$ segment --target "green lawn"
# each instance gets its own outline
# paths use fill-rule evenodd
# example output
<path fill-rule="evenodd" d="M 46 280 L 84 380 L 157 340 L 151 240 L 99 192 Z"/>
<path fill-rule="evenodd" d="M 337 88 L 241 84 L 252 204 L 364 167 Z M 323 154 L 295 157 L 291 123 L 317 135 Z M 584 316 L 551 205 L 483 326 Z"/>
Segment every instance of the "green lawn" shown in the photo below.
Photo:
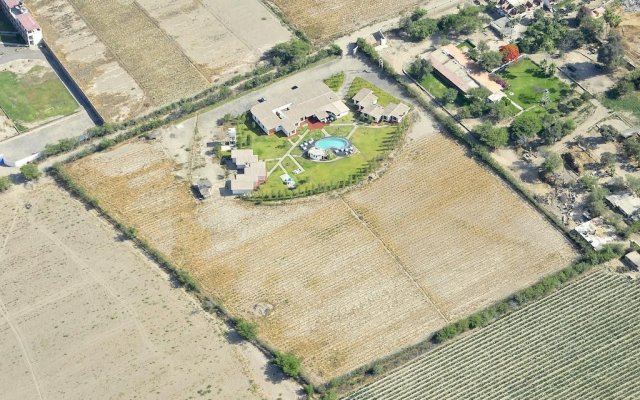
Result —
<path fill-rule="evenodd" d="M 422 78 L 421 83 L 424 88 L 428 90 L 431 94 L 437 98 L 441 98 L 445 93 L 448 87 L 433 74 L 429 73 Z"/>
<path fill-rule="evenodd" d="M 471 49 L 476 47 L 468 40 L 466 40 L 456 45 L 457 48 L 462 49 Z"/>
<path fill-rule="evenodd" d="M 335 92 L 338 92 L 339 90 L 342 86 L 344 82 L 345 78 L 345 74 L 341 71 L 340 73 L 333 75 L 324 81 L 325 84 Z"/>
<path fill-rule="evenodd" d="M 368 162 L 374 161 L 379 157 L 384 156 L 391 146 L 391 141 L 398 128 L 394 126 L 386 126 L 381 128 L 359 127 L 354 134 L 351 141 L 358 150 L 358 152 L 349 157 L 341 158 L 331 162 L 316 162 L 300 157 L 295 158 L 305 171 L 297 176 L 292 172 L 298 167 L 288 158 L 283 161 L 283 165 L 287 172 L 296 182 L 298 186 L 295 190 L 296 193 L 304 193 L 319 188 L 328 188 L 338 186 L 341 181 L 345 185 L 353 181 L 352 176 L 366 168 Z M 289 191 L 280 179 L 281 170 L 271 175 L 265 184 L 261 186 L 255 194 L 256 197 L 284 196 Z"/>
<path fill-rule="evenodd" d="M 79 106 L 52 70 L 46 70 L 41 66 L 36 66 L 21 77 L 10 71 L 0 72 L 0 105 L 9 118 L 17 124 L 28 124 L 56 116 L 63 116 L 72 114 Z"/>
<path fill-rule="evenodd" d="M 237 140 L 239 148 L 251 148 L 258 157 L 263 160 L 278 158 L 282 157 L 292 145 L 285 136 L 277 135 L 267 135 L 253 125 L 255 124 L 248 115 L 245 122 L 237 125 Z"/>
<path fill-rule="evenodd" d="M 354 126 L 352 125 L 328 125 L 330 126 L 325 126 L 324 129 L 329 135 L 333 136 L 337 136 L 346 137 L 353 130 Z"/>
<path fill-rule="evenodd" d="M 545 89 L 549 90 L 550 105 L 552 106 L 563 96 L 563 92 L 567 91 L 571 88 L 556 77 L 543 77 L 541 69 L 530 60 L 525 58 L 510 66 L 504 71 L 499 74 L 506 79 L 511 86 L 505 91 L 509 97 L 525 109 L 534 105 L 538 105 L 543 97 L 543 93 Z"/>
<path fill-rule="evenodd" d="M 640 119 L 640 91 L 634 91 L 636 92 L 629 93 L 617 99 L 614 99 L 604 96 L 603 95 L 602 102 L 606 107 L 616 110 L 628 111 L 633 114 L 636 118 Z"/>
<path fill-rule="evenodd" d="M 400 103 L 400 100 L 399 100 L 390 94 L 384 91 L 373 84 L 357 76 L 352 83 L 349 89 L 347 96 L 349 100 L 357 93 L 360 89 L 365 88 L 371 89 L 378 98 L 378 104 L 383 107 L 391 103 Z"/>

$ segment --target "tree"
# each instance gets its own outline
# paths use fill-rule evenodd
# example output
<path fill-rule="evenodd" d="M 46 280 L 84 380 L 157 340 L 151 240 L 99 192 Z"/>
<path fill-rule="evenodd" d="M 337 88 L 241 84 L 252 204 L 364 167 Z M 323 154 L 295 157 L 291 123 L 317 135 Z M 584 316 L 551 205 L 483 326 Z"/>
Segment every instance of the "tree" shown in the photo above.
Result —
<path fill-rule="evenodd" d="M 478 125 L 474 128 L 474 132 L 482 142 L 491 147 L 495 149 L 503 147 L 508 144 L 509 136 L 507 129 L 503 127 L 494 127 L 492 124 L 486 123 Z"/>
<path fill-rule="evenodd" d="M 285 374 L 291 377 L 295 378 L 299 376 L 301 371 L 301 364 L 299 359 L 294 355 L 290 353 L 285 353 L 277 352 L 274 361 L 276 365 L 280 366 Z"/>
<path fill-rule="evenodd" d="M 587 174 L 580 177 L 579 181 L 583 188 L 589 191 L 590 191 L 597 186 L 598 182 L 598 178 L 590 174 Z"/>
<path fill-rule="evenodd" d="M 614 127 L 610 125 L 603 125 L 599 127 L 599 132 L 601 136 L 605 141 L 609 142 L 615 140 L 619 134 L 619 131 Z"/>
<path fill-rule="evenodd" d="M 456 99 L 458 95 L 458 91 L 455 89 L 451 88 L 447 88 L 441 99 L 441 101 L 445 104 L 453 103 Z"/>
<path fill-rule="evenodd" d="M 545 51 L 550 52 L 555 49 L 558 45 L 565 37 L 568 30 L 565 21 L 555 14 L 547 16 L 542 9 L 537 9 L 534 13 L 533 21 L 528 27 L 521 40 L 518 45 L 520 51 L 528 53 L 535 53 L 539 51 Z"/>
<path fill-rule="evenodd" d="M 628 174 L 626 176 L 626 180 L 627 184 L 629 187 L 635 194 L 640 196 L 640 177 L 636 177 L 632 175 Z"/>
<path fill-rule="evenodd" d="M 2 192 L 6 191 L 10 188 L 11 184 L 11 183 L 8 177 L 0 177 L 0 192 Z"/>
<path fill-rule="evenodd" d="M 408 70 L 409 74 L 416 79 L 420 80 L 426 75 L 431 73 L 433 71 L 433 67 L 430 61 L 420 57 L 418 57 L 409 65 Z"/>
<path fill-rule="evenodd" d="M 538 115 L 531 113 L 523 113 L 516 117 L 509 128 L 511 137 L 513 141 L 521 145 L 523 144 L 542 130 L 542 123 Z"/>
<path fill-rule="evenodd" d="M 542 165 L 543 170 L 548 173 L 553 173 L 560 169 L 563 163 L 561 156 L 557 153 L 553 152 L 548 152 L 544 161 Z"/>
<path fill-rule="evenodd" d="M 587 42 L 596 43 L 604 31 L 604 23 L 602 19 L 595 18 L 590 16 L 587 16 L 580 21 L 580 30 L 584 37 Z"/>
<path fill-rule="evenodd" d="M 271 57 L 273 64 L 277 66 L 282 65 L 287 65 L 292 64 L 302 59 L 311 52 L 311 48 L 310 44 L 303 40 L 296 38 L 294 38 L 287 42 L 278 44 L 270 50 L 269 55 Z"/>
<path fill-rule="evenodd" d="M 510 62 L 517 59 L 520 55 L 520 52 L 518 47 L 515 43 L 511 43 L 500 47 L 500 48 L 503 58 L 503 62 L 506 63 Z"/>
<path fill-rule="evenodd" d="M 500 121 L 505 119 L 513 115 L 514 111 L 512 110 L 510 100 L 504 98 L 499 101 L 490 105 L 489 115 L 493 121 Z"/>
<path fill-rule="evenodd" d="M 237 319 L 235 325 L 236 331 L 244 338 L 250 341 L 255 340 L 257 336 L 257 325 L 254 323 L 240 319 Z"/>
<path fill-rule="evenodd" d="M 601 165 L 605 168 L 606 168 L 612 175 L 615 170 L 615 164 L 617 160 L 617 156 L 613 153 L 609 152 L 604 152 L 601 154 L 600 161 Z"/>
<path fill-rule="evenodd" d="M 497 51 L 488 51 L 479 55 L 479 63 L 485 70 L 490 71 L 502 65 L 503 63 L 503 54 Z"/>
<path fill-rule="evenodd" d="M 37 180 L 42 174 L 36 165 L 32 164 L 26 164 L 20 168 L 20 172 L 23 177 L 26 181 L 30 181 Z"/>
<path fill-rule="evenodd" d="M 610 7 L 606 9 L 603 17 L 605 21 L 610 27 L 614 28 L 618 26 L 622 21 L 622 17 L 618 14 Z"/>
<path fill-rule="evenodd" d="M 622 64 L 624 55 L 624 49 L 622 37 L 616 33 L 612 33 L 609 37 L 607 42 L 601 46 L 598 52 L 597 60 L 604 65 L 607 69 L 612 70 Z"/>

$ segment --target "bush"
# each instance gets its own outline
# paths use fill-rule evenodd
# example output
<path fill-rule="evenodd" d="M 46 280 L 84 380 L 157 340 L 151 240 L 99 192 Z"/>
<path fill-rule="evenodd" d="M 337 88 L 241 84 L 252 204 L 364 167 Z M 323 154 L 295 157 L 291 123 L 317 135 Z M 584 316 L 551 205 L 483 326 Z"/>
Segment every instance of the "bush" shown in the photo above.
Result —
<path fill-rule="evenodd" d="M 334 390 L 328 390 L 328 391 L 324 393 L 321 399 L 322 400 L 338 400 L 339 397 L 338 396 L 337 392 Z"/>
<path fill-rule="evenodd" d="M 274 363 L 282 368 L 283 372 L 287 375 L 291 377 L 296 378 L 300 375 L 301 371 L 301 363 L 299 359 L 294 354 L 277 352 L 275 356 Z"/>
<path fill-rule="evenodd" d="M 11 186 L 11 182 L 8 177 L 0 177 L 0 192 L 2 192 L 7 191 L 10 187 Z"/>
<path fill-rule="evenodd" d="M 256 339 L 258 330 L 256 324 L 242 319 L 235 320 L 235 328 L 239 335 L 248 340 L 252 341 Z"/>
<path fill-rule="evenodd" d="M 26 181 L 30 181 L 37 180 L 42 174 L 41 172 L 36 165 L 32 164 L 26 164 L 20 168 L 20 172 L 23 177 Z"/>

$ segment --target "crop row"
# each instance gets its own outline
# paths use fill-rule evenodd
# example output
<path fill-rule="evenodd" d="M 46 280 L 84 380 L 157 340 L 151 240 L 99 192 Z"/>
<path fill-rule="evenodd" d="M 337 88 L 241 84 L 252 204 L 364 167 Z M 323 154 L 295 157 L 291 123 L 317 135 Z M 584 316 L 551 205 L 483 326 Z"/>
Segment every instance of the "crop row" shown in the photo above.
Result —
<path fill-rule="evenodd" d="M 627 380 L 619 380 L 619 374 L 624 369 L 637 370 L 640 366 L 640 309 L 628 306 L 640 303 L 640 285 L 618 276 L 598 272 L 498 322 L 479 332 L 419 358 L 395 371 L 383 379 L 355 392 L 349 399 L 454 399 L 466 397 L 494 399 L 541 399 L 627 398 L 630 389 Z M 631 380 L 636 384 L 640 383 L 640 375 L 636 374 Z"/>

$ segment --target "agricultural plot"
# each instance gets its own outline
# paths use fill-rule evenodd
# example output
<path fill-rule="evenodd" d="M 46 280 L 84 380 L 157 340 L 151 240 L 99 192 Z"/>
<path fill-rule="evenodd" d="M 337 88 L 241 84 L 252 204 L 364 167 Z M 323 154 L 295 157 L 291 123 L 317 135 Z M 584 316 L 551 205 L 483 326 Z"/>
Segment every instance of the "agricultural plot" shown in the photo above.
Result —
<path fill-rule="evenodd" d="M 180 2 L 160 1 L 119 2 L 90 0 L 34 0 L 30 5 L 43 27 L 47 41 L 107 120 L 118 120 L 137 115 L 152 108 L 193 94 L 205 88 L 215 81 L 249 69 L 270 47 L 289 38 L 290 33 L 258 0 L 210 0 L 194 2 L 188 6 Z"/>
<path fill-rule="evenodd" d="M 4 112 L 14 123 L 18 130 L 23 131 L 39 125 L 48 120 L 71 114 L 80 107 L 51 68 L 42 61 L 38 60 L 17 60 L 0 66 L 0 107 Z"/>
<path fill-rule="evenodd" d="M 441 136 L 432 136 L 417 143 L 407 150 L 383 177 L 365 188 L 346 195 L 345 199 L 398 258 L 409 273 L 430 296 L 441 312 L 451 321 L 467 315 L 532 284 L 543 276 L 566 266 L 574 256 L 567 240 L 535 211 L 502 183 L 465 154 L 457 144 Z"/>
<path fill-rule="evenodd" d="M 378 381 L 355 392 L 347 398 L 351 400 L 436 399 L 550 399 L 573 400 L 596 399 L 636 399 L 640 382 L 640 329 L 640 308 L 636 307 L 640 300 L 640 283 L 621 276 L 599 271 L 501 320 L 478 332 L 420 357 Z"/>
<path fill-rule="evenodd" d="M 174 178 L 175 165 L 165 156 L 159 143 L 134 142 L 81 159 L 67 167 L 68 172 L 117 219 L 135 227 L 140 235 L 180 267 L 190 271 L 206 291 L 221 301 L 232 315 L 256 322 L 262 340 L 280 350 L 293 352 L 302 358 L 304 368 L 315 382 L 324 382 L 421 340 L 459 316 L 467 315 L 537 280 L 541 276 L 563 267 L 575 255 L 565 239 L 494 177 L 464 155 L 462 148 L 436 134 L 429 134 L 427 139 L 413 139 L 393 162 L 391 169 L 376 181 L 341 198 L 318 197 L 280 205 L 257 206 L 230 198 L 217 198 L 200 205 L 192 198 L 188 185 Z"/>
<path fill-rule="evenodd" d="M 5 400 L 34 399 L 144 398 L 263 399 L 297 399 L 297 385 L 289 380 L 281 380 L 261 352 L 245 343 L 235 344 L 227 339 L 228 329 L 220 320 L 206 313 L 184 290 L 173 287 L 165 274 L 147 260 L 98 217 L 53 184 L 41 183 L 29 191 L 17 187 L 2 195 L 0 211 L 0 305 L 0 397 Z"/>
<path fill-rule="evenodd" d="M 416 0 L 382 0 L 377 2 L 352 0 L 330 0 L 326 1 L 308 0 L 271 0 L 286 16 L 290 20 L 311 39 L 318 42 L 325 42 L 337 38 L 378 21 L 382 21 L 397 16 L 401 13 L 413 8 L 423 2 Z"/>

